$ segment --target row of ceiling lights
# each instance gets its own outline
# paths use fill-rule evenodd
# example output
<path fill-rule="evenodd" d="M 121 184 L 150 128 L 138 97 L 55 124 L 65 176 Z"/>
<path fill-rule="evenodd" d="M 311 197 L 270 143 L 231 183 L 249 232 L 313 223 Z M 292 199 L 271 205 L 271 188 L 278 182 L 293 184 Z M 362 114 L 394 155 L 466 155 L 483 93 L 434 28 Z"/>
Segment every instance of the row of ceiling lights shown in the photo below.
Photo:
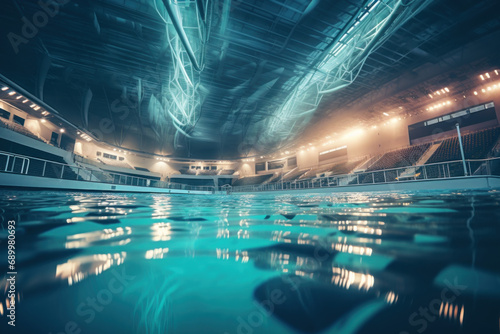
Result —
<path fill-rule="evenodd" d="M 29 106 L 33 109 L 37 111 L 40 109 L 40 106 L 39 106 L 34 103 L 33 103 Z M 10 96 L 14 96 L 16 93 L 16 91 L 12 90 L 7 94 Z M 1 88 L 1 91 L 5 91 L 9 90 L 9 86 L 5 86 Z M 24 99 L 22 102 L 22 103 L 26 103 L 30 102 L 29 99 L 25 98 Z M 22 99 L 24 97 L 21 95 L 19 95 L 15 98 L 18 100 Z"/>
<path fill-rule="evenodd" d="M 436 96 L 442 97 L 442 96 L 450 92 L 450 90 L 447 86 L 438 90 L 433 93 L 429 93 L 428 96 L 433 99 Z M 452 101 L 448 100 L 437 104 L 435 104 L 425 109 L 428 111 L 433 111 L 452 104 Z M 360 129 L 357 129 L 350 132 L 343 136 L 343 139 L 347 139 L 364 133 L 364 131 Z M 494 70 L 491 75 L 488 72 L 480 75 L 479 78 L 482 80 L 491 79 L 494 72 L 495 76 L 499 76 L 500 74 L 499 70 Z M 481 88 L 481 92 L 485 93 L 491 91 L 495 89 L 500 88 L 500 85 L 495 84 L 482 89 Z M 386 125 L 394 124 L 401 120 L 401 117 L 396 117 L 386 122 L 381 123 L 381 125 L 388 126 Z M 321 145 L 326 146 L 335 143 L 335 140 L 328 140 Z M 390 117 L 390 114 L 386 112 L 381 113 L 386 117 Z M 376 129 L 380 126 L 374 125 L 370 128 Z M 305 150 L 308 151 L 314 149 L 314 147 L 311 147 Z M 478 91 L 474 91 L 474 95 L 479 95 Z M 324 137 L 327 139 L 331 138 L 331 136 Z M 313 145 L 310 142 L 309 145 Z M 300 147 L 304 149 L 304 146 Z M 302 149 L 301 152 L 305 152 Z M 409 116 L 412 117 L 411 113 Z"/>
<path fill-rule="evenodd" d="M 22 101 L 23 104 L 30 102 L 30 100 L 26 98 L 25 98 L 21 95 L 18 95 L 15 99 L 19 100 L 23 98 L 25 99 Z M 30 108 L 35 109 L 33 110 L 37 111 L 41 109 L 41 107 L 34 103 L 31 103 Z M 43 110 L 41 114 L 43 115 L 41 116 L 47 116 L 51 114 L 47 110 Z M 11 90 L 8 94 L 9 96 L 13 96 L 17 93 L 16 92 L 15 90 Z M 5 86 L 1 88 L 1 91 L 5 91 L 9 90 L 9 86 Z M 65 133 L 65 129 L 60 127 L 59 132 L 61 133 Z M 40 119 L 41 123 L 46 123 L 46 118 L 42 118 Z M 88 137 L 87 141 L 90 141 L 90 137 L 86 136 Z"/>

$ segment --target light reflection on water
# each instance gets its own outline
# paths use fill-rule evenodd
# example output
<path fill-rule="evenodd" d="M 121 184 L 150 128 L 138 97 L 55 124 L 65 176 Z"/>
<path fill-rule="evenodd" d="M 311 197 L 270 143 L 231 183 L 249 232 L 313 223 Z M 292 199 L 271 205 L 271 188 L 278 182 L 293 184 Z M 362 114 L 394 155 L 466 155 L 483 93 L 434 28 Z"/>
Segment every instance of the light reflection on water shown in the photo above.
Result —
<path fill-rule="evenodd" d="M 1 248 L 6 249 L 6 220 L 16 219 L 18 315 L 18 332 L 55 333 L 79 329 L 83 333 L 106 333 L 112 330 L 119 333 L 424 333 L 499 333 L 500 319 L 500 205 L 500 196 L 497 192 L 455 193 L 343 194 L 275 195 L 269 194 L 202 196 L 1 191 L 0 199 L 2 217 Z M 0 320 L 4 320 L 10 301 L 5 297 L 0 303 Z M 0 286 L 7 286 L 6 275 L 1 277 Z M 0 264 L 4 273 L 8 271 L 5 261 Z"/>

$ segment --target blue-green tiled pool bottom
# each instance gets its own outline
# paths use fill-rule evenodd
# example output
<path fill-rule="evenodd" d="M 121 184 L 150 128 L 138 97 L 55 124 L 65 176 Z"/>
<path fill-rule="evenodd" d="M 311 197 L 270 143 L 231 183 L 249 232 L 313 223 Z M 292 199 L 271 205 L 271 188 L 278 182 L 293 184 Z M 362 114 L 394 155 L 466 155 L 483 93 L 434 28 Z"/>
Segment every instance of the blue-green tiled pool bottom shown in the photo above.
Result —
<path fill-rule="evenodd" d="M 220 334 L 297 333 L 500 333 L 500 196 L 498 192 L 428 193 L 275 195 L 269 194 L 201 196 L 0 191 L 0 204 L 3 228 L 0 235 L 1 287 L 7 285 L 7 220 L 16 219 L 16 257 L 17 281 L 16 328 L 8 327 L 6 297 L 2 298 L 0 328 L 2 333 L 216 333 Z"/>

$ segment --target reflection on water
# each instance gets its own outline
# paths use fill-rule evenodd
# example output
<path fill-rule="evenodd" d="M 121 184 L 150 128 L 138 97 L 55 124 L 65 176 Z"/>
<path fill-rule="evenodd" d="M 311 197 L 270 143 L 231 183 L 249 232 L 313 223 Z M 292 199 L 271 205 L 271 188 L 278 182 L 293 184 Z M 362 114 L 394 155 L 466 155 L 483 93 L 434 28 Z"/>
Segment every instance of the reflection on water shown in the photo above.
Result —
<path fill-rule="evenodd" d="M 16 300 L 16 328 L 7 328 L 15 333 L 240 333 L 500 333 L 500 196 L 498 192 L 453 193 L 347 194 L 272 195 L 268 194 L 203 196 L 0 191 L 1 222 L 0 247 L 7 254 L 7 220 L 16 219 Z M 1 262 L 0 286 L 6 291 L 0 302 L 0 328 L 6 328 L 8 310 L 12 302 L 7 296 L 7 260 Z"/>

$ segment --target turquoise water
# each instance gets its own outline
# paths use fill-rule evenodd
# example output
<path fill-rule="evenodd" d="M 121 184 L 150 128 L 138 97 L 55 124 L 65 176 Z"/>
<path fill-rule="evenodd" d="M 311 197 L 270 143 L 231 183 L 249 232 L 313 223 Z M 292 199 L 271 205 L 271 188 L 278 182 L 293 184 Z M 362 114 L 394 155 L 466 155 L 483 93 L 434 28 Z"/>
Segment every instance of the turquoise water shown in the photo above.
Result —
<path fill-rule="evenodd" d="M 276 195 L 268 194 L 199 196 L 0 191 L 1 222 L 0 249 L 1 286 L 7 291 L 7 221 L 16 220 L 16 328 L 8 325 L 6 295 L 2 299 L 0 333 L 246 333 L 500 333 L 500 192 L 453 193 L 339 194 Z"/>

